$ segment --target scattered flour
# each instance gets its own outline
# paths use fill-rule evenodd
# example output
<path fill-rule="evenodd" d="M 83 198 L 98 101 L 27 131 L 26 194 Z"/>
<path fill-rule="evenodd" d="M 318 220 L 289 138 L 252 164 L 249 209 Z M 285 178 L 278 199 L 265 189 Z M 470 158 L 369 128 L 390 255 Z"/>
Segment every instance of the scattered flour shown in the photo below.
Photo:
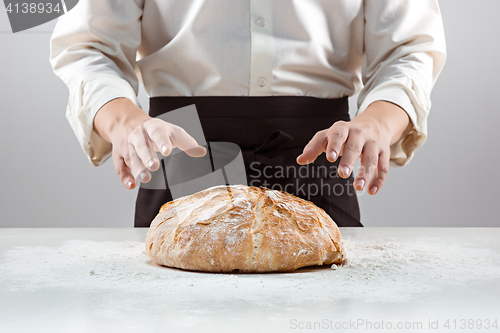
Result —
<path fill-rule="evenodd" d="M 99 242 L 83 240 L 70 240 L 57 247 L 18 247 L 6 252 L 0 260 L 0 283 L 12 291 L 21 290 L 33 291 L 50 288 L 84 291 L 108 290 L 119 295 L 134 293 L 144 295 L 149 293 L 153 299 L 183 299 L 194 297 L 203 301 L 233 299 L 271 303 L 275 302 L 295 304 L 309 300 L 330 300 L 348 298 L 361 298 L 366 301 L 397 302 L 442 288 L 500 277 L 499 255 L 487 249 L 461 243 L 444 242 L 437 238 L 431 239 L 420 238 L 412 241 L 402 241 L 394 240 L 382 243 L 373 241 L 343 239 L 348 259 L 347 264 L 331 270 L 329 266 L 322 268 L 305 268 L 293 273 L 261 274 L 250 275 L 242 274 L 218 274 L 191 272 L 157 266 L 144 254 L 144 242 Z"/>

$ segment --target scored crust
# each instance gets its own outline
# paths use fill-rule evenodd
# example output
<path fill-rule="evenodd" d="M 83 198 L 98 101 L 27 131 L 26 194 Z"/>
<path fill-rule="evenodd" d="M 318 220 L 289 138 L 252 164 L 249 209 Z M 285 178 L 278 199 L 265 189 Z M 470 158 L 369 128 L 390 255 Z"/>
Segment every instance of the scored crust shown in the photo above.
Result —
<path fill-rule="evenodd" d="M 234 272 L 253 273 L 279 271 L 293 271 L 300 267 L 335 263 L 341 265 L 346 261 L 342 241 L 342 237 L 336 224 L 325 211 L 310 202 L 282 191 L 272 190 L 266 188 L 241 185 L 215 186 L 188 196 L 182 197 L 163 205 L 159 213 L 152 222 L 146 238 L 146 252 L 156 264 L 188 270 L 211 272 Z"/>

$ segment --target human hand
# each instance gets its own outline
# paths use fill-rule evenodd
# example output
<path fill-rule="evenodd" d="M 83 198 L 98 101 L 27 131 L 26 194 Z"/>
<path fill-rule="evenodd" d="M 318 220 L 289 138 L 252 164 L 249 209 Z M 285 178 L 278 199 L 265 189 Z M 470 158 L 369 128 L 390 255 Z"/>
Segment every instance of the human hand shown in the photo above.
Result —
<path fill-rule="evenodd" d="M 338 169 L 339 177 L 348 178 L 352 172 L 357 159 L 361 158 L 360 169 L 353 183 L 354 188 L 359 191 L 363 190 L 369 180 L 368 193 L 374 195 L 381 189 L 388 173 L 390 156 L 390 146 L 406 135 L 412 128 L 409 118 L 405 111 L 395 104 L 383 101 L 378 101 L 371 104 L 364 112 L 353 118 L 350 122 L 340 121 L 334 123 L 330 128 L 317 132 L 304 149 L 303 153 L 297 157 L 297 163 L 302 165 L 314 162 L 319 155 L 325 152 L 328 161 L 334 162 L 341 156 Z"/>
<path fill-rule="evenodd" d="M 164 156 L 168 156 L 176 147 L 193 157 L 200 157 L 206 155 L 206 149 L 198 144 L 195 139 L 180 127 L 156 118 L 152 118 L 127 98 L 118 98 L 107 103 L 99 110 L 94 119 L 94 128 L 101 137 L 112 144 L 112 155 L 116 173 L 125 187 L 133 189 L 137 184 L 133 174 L 144 183 L 151 181 L 151 175 L 149 171 L 157 171 L 160 165 L 156 152 L 160 152 Z"/>

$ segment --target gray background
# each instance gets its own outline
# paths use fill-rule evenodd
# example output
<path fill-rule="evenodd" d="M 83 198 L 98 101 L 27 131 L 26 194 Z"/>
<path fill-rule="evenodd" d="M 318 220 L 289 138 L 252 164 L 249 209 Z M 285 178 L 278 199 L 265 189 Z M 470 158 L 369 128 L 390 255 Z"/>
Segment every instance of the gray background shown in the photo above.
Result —
<path fill-rule="evenodd" d="M 497 215 L 500 179 L 498 168 L 500 161 L 496 144 L 499 138 L 499 97 L 497 80 L 500 76 L 500 47 L 498 41 L 500 1 L 444 0 L 440 2 L 444 20 L 448 47 L 448 60 L 432 94 L 433 105 L 429 119 L 429 139 L 408 166 L 391 169 L 386 184 L 380 193 L 373 197 L 363 193 L 359 196 L 364 226 L 500 226 Z M 111 159 L 98 169 L 91 165 L 82 151 L 65 117 L 68 89 L 53 73 L 49 63 L 49 41 L 55 22 L 51 22 L 18 34 L 11 33 L 5 10 L 0 8 L 0 66 L 1 116 L 0 129 L 2 182 L 0 186 L 0 227 L 132 227 L 136 190 L 126 190 L 115 175 Z M 140 102 L 147 109 L 147 97 L 141 89 Z M 356 102 L 351 99 L 352 113 Z"/>

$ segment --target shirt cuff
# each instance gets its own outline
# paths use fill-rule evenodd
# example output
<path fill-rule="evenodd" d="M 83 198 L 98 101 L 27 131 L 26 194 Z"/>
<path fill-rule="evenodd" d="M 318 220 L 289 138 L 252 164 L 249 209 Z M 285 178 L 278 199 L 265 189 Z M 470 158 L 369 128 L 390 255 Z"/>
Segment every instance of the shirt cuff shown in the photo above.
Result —
<path fill-rule="evenodd" d="M 403 109 L 408 115 L 413 126 L 412 130 L 403 138 L 390 147 L 390 166 L 403 166 L 409 163 L 413 157 L 414 152 L 423 145 L 427 137 L 426 128 L 426 117 L 418 116 L 414 105 L 411 100 L 409 95 L 406 90 L 406 87 L 392 83 L 388 83 L 375 88 L 368 94 L 359 107 L 358 114 L 366 110 L 369 105 L 377 101 L 386 101 L 397 105 Z"/>
<path fill-rule="evenodd" d="M 136 105 L 140 107 L 136 93 L 128 81 L 118 77 L 110 75 L 100 75 L 98 76 L 93 76 L 81 81 L 77 89 L 71 93 L 66 112 L 66 116 L 82 148 L 94 166 L 98 166 L 104 163 L 111 155 L 112 149 L 112 145 L 100 137 L 93 129 L 93 121 L 96 114 L 101 107 L 108 102 L 114 99 L 122 97 L 128 98 Z"/>

